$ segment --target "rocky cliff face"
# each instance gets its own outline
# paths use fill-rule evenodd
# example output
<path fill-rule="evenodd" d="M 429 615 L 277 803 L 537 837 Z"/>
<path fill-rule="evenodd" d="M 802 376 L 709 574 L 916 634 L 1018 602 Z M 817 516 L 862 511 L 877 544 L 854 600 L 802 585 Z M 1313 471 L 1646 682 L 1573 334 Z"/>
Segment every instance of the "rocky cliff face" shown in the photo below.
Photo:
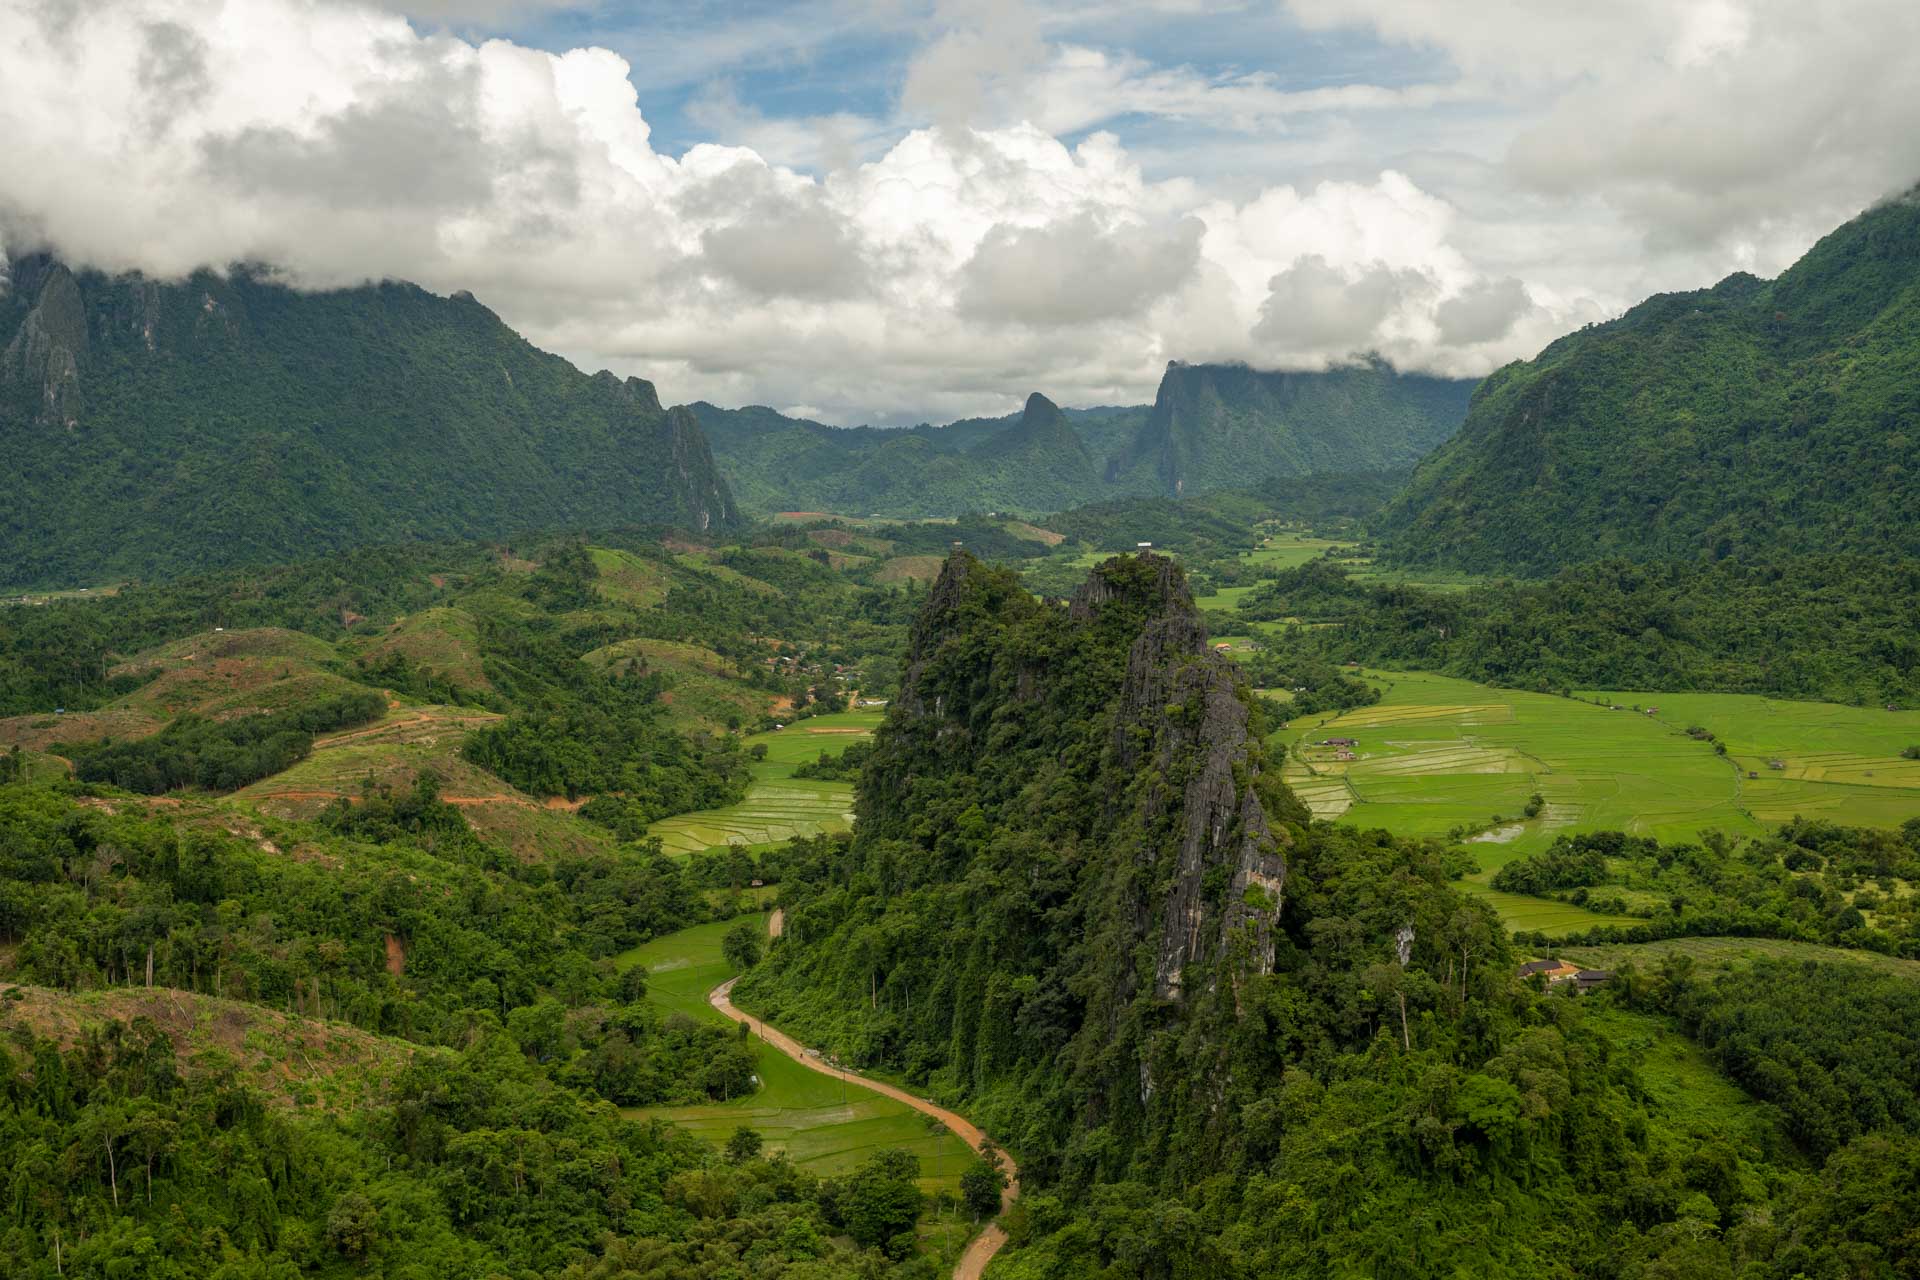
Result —
<path fill-rule="evenodd" d="M 23 263 L 12 275 L 11 287 L 34 302 L 0 356 L 0 382 L 15 390 L 36 419 L 72 428 L 77 426 L 80 409 L 79 382 L 80 365 L 87 348 L 87 322 L 79 286 L 72 274 L 64 267 L 40 258 Z"/>
<path fill-rule="evenodd" d="M 879 823 L 910 807 L 916 775 L 994 773 L 1009 755 L 1029 746 L 1057 760 L 1080 759 L 1100 806 L 1086 814 L 1089 837 L 1104 844 L 1102 875 L 1129 887 L 1095 895 L 1126 918 L 1109 923 L 1153 955 L 1151 987 L 1155 999 L 1176 1002 L 1218 987 L 1220 973 L 1270 972 L 1287 875 L 1285 830 L 1270 820 L 1260 788 L 1285 796 L 1276 778 L 1267 777 L 1247 690 L 1232 660 L 1212 651 L 1180 569 L 1171 559 L 1150 554 L 1117 557 L 1094 569 L 1068 602 L 1037 602 L 962 552 L 949 560 L 914 626 L 905 680 L 871 772 L 873 786 L 890 792 L 867 806 Z M 1033 742 L 1039 727 L 1064 720 L 1093 739 Z"/>
<path fill-rule="evenodd" d="M 1111 735 L 1111 755 L 1122 775 L 1143 775 L 1137 800 L 1148 837 L 1143 851 L 1163 898 L 1141 923 L 1143 930 L 1157 914 L 1153 987 L 1156 998 L 1179 1000 L 1186 992 L 1188 967 L 1208 971 L 1230 945 L 1243 943 L 1247 968 L 1270 973 L 1286 878 L 1283 838 L 1274 833 L 1253 783 L 1261 768 L 1249 733 L 1250 715 L 1245 689 L 1231 660 L 1212 651 L 1182 575 L 1171 559 L 1143 554 L 1136 562 L 1147 570 L 1124 587 L 1097 569 L 1071 600 L 1070 615 L 1076 622 L 1096 623 L 1102 611 L 1132 602 L 1147 615 L 1129 649 Z"/>

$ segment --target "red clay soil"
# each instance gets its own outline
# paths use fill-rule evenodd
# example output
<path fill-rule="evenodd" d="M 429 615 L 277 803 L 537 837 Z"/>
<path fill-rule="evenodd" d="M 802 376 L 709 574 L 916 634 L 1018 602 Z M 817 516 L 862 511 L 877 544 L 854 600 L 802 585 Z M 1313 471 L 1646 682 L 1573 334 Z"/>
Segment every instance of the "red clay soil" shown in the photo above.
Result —
<path fill-rule="evenodd" d="M 406 962 L 406 951 L 404 945 L 396 935 L 390 933 L 385 936 L 386 969 L 390 974 L 397 977 L 404 973 Z"/>
<path fill-rule="evenodd" d="M 802 1044 L 732 1005 L 729 994 L 737 979 L 730 979 L 710 992 L 709 1004 L 727 1018 L 743 1023 L 766 1043 L 811 1070 L 851 1083 L 905 1104 L 938 1120 L 975 1150 L 984 1152 L 987 1141 L 983 1133 L 963 1117 L 895 1086 L 837 1068 L 808 1053 Z M 991 1260 L 1008 1243 L 1006 1234 L 996 1221 L 987 1225 L 969 1244 L 953 1271 L 954 1280 L 979 1280 Z M 1003 1213 L 1019 1195 L 1018 1169 L 1010 1157 L 1000 1152 L 1009 1181 L 1001 1196 Z M 779 937 L 783 923 L 783 912 L 776 910 L 769 920 L 769 935 Z"/>

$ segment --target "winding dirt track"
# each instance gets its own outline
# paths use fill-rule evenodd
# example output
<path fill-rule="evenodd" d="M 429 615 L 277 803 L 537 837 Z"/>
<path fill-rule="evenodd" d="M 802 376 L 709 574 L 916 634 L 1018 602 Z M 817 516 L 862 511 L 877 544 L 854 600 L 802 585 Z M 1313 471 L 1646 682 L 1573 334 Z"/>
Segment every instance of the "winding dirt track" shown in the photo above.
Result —
<path fill-rule="evenodd" d="M 709 1004 L 726 1017 L 742 1023 L 771 1046 L 807 1068 L 897 1100 L 941 1122 L 977 1151 L 984 1149 L 985 1135 L 961 1116 L 895 1086 L 840 1069 L 809 1053 L 804 1045 L 732 1005 L 729 994 L 737 978 L 719 985 L 709 995 Z M 953 1280 L 980 1280 L 989 1262 L 1008 1241 L 1004 1231 L 997 1222 L 989 1224 L 971 1241 L 955 1267 Z M 1003 1213 L 1019 1194 L 1018 1171 L 1012 1159 L 1001 1152 L 1008 1183 L 1001 1197 Z M 776 910 L 769 920 L 769 935 L 779 937 L 783 926 L 783 913 Z"/>

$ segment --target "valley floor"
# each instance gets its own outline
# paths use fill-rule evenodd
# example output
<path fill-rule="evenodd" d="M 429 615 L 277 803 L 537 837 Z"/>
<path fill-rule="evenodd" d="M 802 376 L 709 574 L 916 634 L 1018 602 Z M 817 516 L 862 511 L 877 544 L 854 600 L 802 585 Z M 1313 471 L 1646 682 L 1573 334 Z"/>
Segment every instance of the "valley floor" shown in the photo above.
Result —
<path fill-rule="evenodd" d="M 1668 841 L 1692 840 L 1705 829 L 1752 836 L 1799 815 L 1862 825 L 1893 826 L 1920 814 L 1920 765 L 1900 757 L 1901 746 L 1920 738 L 1920 714 L 1733 695 L 1586 693 L 1570 698 L 1497 688 L 1425 673 L 1368 671 L 1359 673 L 1385 690 L 1379 704 L 1295 722 L 1275 736 L 1288 755 L 1283 777 L 1316 815 L 1412 836 L 1466 835 L 1482 869 L 1464 887 L 1487 895 L 1511 928 L 1557 934 L 1618 921 L 1566 903 L 1496 892 L 1487 884 L 1493 872 L 1515 857 L 1539 851 L 1563 834 L 1615 829 Z M 1687 730 L 1702 727 L 1727 743 L 1726 755 Z M 1543 802 L 1532 818 L 1524 812 L 1535 795 Z"/>

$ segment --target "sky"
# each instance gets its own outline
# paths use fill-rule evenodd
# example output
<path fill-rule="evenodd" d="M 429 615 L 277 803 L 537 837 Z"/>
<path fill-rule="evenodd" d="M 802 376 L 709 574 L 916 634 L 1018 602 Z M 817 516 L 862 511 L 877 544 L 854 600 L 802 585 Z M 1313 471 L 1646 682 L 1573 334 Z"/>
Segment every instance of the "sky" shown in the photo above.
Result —
<path fill-rule="evenodd" d="M 1774 275 L 1840 221 L 1920 180 L 1920 6 L 1909 0 L 1112 0 L 740 0 L 0 0 L 0 249 L 48 249 L 79 265 L 168 276 L 239 262 L 266 264 L 301 289 L 405 278 L 443 294 L 468 289 L 531 341 L 582 366 L 652 379 L 666 402 L 757 403 L 830 422 L 898 424 L 1012 410 L 1035 389 L 1068 406 L 1149 401 L 1167 361 L 1241 360 L 1262 368 L 1319 369 L 1374 352 L 1404 370 L 1476 377 L 1660 290 L 1703 287 L 1738 269 Z"/>

